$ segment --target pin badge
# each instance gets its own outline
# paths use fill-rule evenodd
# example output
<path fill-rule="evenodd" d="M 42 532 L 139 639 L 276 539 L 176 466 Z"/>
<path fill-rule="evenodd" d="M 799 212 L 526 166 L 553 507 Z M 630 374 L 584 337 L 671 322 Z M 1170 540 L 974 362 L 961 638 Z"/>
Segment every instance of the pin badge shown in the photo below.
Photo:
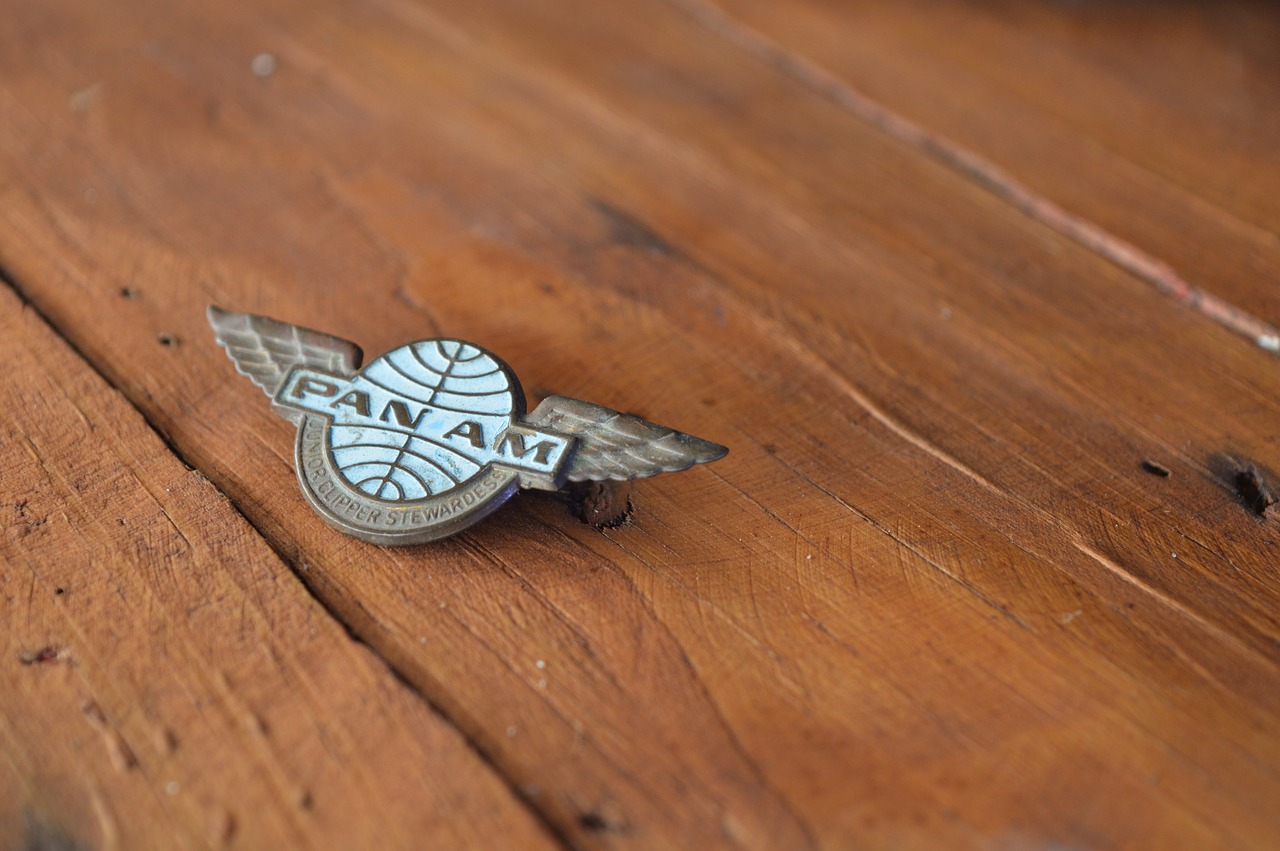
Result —
<path fill-rule="evenodd" d="M 296 424 L 295 467 L 304 496 L 326 522 L 343 532 L 378 545 L 420 544 L 456 533 L 491 514 L 521 488 L 558 490 L 568 481 L 631 480 L 721 459 L 727 448 L 587 401 L 550 395 L 529 414 L 518 378 L 499 357 L 472 343 L 446 338 L 418 341 L 390 350 L 361 368 L 362 350 L 353 342 L 260 316 L 229 312 L 210 305 L 206 316 L 237 369 L 271 396 L 273 410 Z"/>

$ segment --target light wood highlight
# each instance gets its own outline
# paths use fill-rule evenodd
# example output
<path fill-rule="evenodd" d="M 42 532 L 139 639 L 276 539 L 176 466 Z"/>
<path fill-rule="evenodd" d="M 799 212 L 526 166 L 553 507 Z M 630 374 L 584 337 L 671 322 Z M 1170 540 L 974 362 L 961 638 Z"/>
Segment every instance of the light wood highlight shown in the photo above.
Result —
<path fill-rule="evenodd" d="M 387 805 L 453 792 L 471 798 L 433 823 L 480 847 L 508 836 L 491 811 L 538 839 L 529 811 L 571 847 L 918 848 L 1242 848 L 1280 843 L 1280 530 L 1241 501 L 1236 474 L 1249 464 L 1273 482 L 1280 471 L 1280 366 L 1274 356 L 994 194 L 984 182 L 866 119 L 809 76 L 743 42 L 741 26 L 928 129 L 972 148 L 1054 202 L 1175 267 L 1206 290 L 1272 323 L 1276 172 L 1210 156 L 1221 127 L 1198 132 L 1183 99 L 1161 100 L 1167 81 L 1188 78 L 1177 51 L 1200 31 L 1163 26 L 1154 7 L 1082 36 L 1049 11 L 1025 12 L 1024 26 L 960 3 L 854 12 L 815 0 L 797 4 L 669 2 L 267 0 L 258 4 L 144 0 L 119 9 L 79 0 L 29 4 L 0 35 L 0 261 L 16 286 L 120 393 L 110 411 L 132 404 L 211 485 L 190 484 L 205 499 L 224 492 L 257 533 L 224 508 L 186 533 L 193 550 L 234 535 L 257 572 L 222 578 L 255 602 L 280 585 L 292 596 L 254 622 L 262 640 L 285 642 L 304 612 L 325 630 L 309 665 L 374 665 L 343 638 L 338 621 L 408 684 L 318 689 L 329 702 L 432 719 L 384 735 L 362 766 L 412 766 L 426 778 Z M 593 400 L 730 446 L 725 461 L 634 485 L 632 522 L 604 532 L 581 523 L 556 495 L 526 493 L 482 525 L 431 546 L 385 550 L 337 535 L 305 507 L 292 472 L 293 429 L 226 360 L 203 321 L 210 301 L 355 339 L 370 355 L 435 333 L 477 341 L 511 363 L 533 401 L 552 392 Z M 1135 80 L 1107 64 L 1144 23 L 1167 77 Z M 155 653 L 219 639 L 198 617 L 155 613 Z M 1120 92 L 1170 114 L 1187 146 L 1148 138 Z M 394 750 L 426 749 L 442 723 L 455 727 L 446 775 Z M 351 830 L 410 831 L 411 815 L 359 813 Z M 1058 103 L 1045 90 L 1054 73 L 1094 92 Z M 1205 96 L 1244 97 L 1228 73 L 1205 78 Z M 328 716 L 300 700 L 280 709 L 305 727 Z M 1250 150 L 1272 138 L 1270 123 L 1240 121 Z M 295 810 L 260 796 L 263 831 Z M 259 778 L 249 760 L 224 753 L 227 777 Z M 951 80 L 970 111 L 922 92 Z M 1038 68 L 1016 60 L 1046 44 L 1061 52 Z M 157 442 L 152 453 L 119 464 L 178 464 Z M 197 676 L 185 655 L 167 676 Z M 1062 156 L 1039 168 L 1034 145 Z M 304 598 L 281 558 L 325 609 Z M 947 31 L 924 32 L 932 8 Z M 67 488 L 43 498 L 76 506 Z M 468 738 L 489 769 L 459 749 Z"/>

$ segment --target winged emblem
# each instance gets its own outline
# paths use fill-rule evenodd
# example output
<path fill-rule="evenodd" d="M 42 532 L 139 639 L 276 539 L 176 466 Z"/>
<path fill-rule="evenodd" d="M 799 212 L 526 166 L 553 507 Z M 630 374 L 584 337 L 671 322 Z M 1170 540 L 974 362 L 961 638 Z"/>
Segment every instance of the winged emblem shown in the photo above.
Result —
<path fill-rule="evenodd" d="M 628 480 L 681 470 L 724 457 L 726 447 L 593 403 L 562 396 L 548 396 L 529 414 L 516 375 L 497 356 L 473 343 L 445 338 L 418 341 L 391 350 L 362 367 L 362 350 L 350 341 L 262 316 L 230 312 L 210 305 L 207 315 L 216 337 L 238 369 L 273 399 L 273 409 L 297 424 L 297 474 L 305 496 L 327 522 L 350 534 L 383 545 L 420 543 L 454 533 L 487 516 L 521 488 L 560 489 L 568 481 Z"/>
<path fill-rule="evenodd" d="M 273 396 L 292 368 L 298 365 L 338 374 L 355 374 L 364 356 L 360 347 L 349 341 L 261 316 L 226 311 L 212 305 L 207 308 L 207 318 L 215 332 L 217 342 L 224 347 L 239 372 L 246 376 L 269 395 Z"/>

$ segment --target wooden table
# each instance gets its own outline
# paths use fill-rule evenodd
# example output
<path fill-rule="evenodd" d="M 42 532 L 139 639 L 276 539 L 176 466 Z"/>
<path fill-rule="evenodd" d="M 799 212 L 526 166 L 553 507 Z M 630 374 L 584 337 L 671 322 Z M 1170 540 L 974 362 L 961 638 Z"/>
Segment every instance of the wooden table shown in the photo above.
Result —
<path fill-rule="evenodd" d="M 32 849 L 588 847 L 1029 849 L 1280 848 L 1280 520 L 1268 502 L 1280 465 L 1280 9 L 1274 3 L 842 3 L 835 0 L 538 0 L 260 0 L 8 1 L 0 31 L 0 388 L 0 847 Z M 293 430 L 228 363 L 204 322 L 207 303 L 274 316 L 358 341 L 371 353 L 440 333 L 477 341 L 509 360 L 534 400 L 552 392 L 586 398 L 728 444 L 725 461 L 634 485 L 626 524 L 600 529 L 575 518 L 571 498 L 531 492 L 464 534 L 430 546 L 386 550 L 334 533 L 304 505 L 292 471 Z"/>

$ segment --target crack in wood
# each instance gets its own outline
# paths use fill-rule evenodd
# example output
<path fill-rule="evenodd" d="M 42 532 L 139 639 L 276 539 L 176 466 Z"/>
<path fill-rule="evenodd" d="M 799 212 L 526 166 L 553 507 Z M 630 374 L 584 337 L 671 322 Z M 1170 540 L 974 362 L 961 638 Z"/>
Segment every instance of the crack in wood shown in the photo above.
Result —
<path fill-rule="evenodd" d="M 1070 211 L 1036 191 L 991 160 L 937 132 L 932 131 L 857 90 L 845 80 L 809 58 L 791 52 L 770 37 L 732 16 L 710 0 L 668 0 L 672 5 L 721 38 L 822 95 L 881 132 L 957 172 L 1037 222 L 1149 284 L 1174 301 L 1247 338 L 1266 351 L 1280 355 L 1280 329 L 1186 280 L 1172 266 L 1098 225 Z"/>
<path fill-rule="evenodd" d="M 187 456 L 146 413 L 124 386 L 103 372 L 33 299 L 6 266 L 0 263 L 0 285 L 8 288 L 25 309 L 33 311 L 52 333 L 97 377 L 121 396 L 178 461 L 189 471 L 197 471 L 240 519 L 244 521 L 286 567 L 323 611 L 339 626 L 352 642 L 362 647 L 404 688 L 455 733 L 468 749 L 499 781 L 553 841 L 566 848 L 575 847 L 565 832 L 502 768 L 499 762 L 460 724 L 372 644 L 364 639 L 357 630 L 315 587 L 309 573 L 285 552 L 256 524 L 210 479 L 190 463 Z M 45 647 L 26 665 L 63 659 L 64 653 Z M 128 765 L 131 759 L 116 759 L 117 765 Z M 93 711 L 89 709 L 85 716 L 94 721 Z"/>

